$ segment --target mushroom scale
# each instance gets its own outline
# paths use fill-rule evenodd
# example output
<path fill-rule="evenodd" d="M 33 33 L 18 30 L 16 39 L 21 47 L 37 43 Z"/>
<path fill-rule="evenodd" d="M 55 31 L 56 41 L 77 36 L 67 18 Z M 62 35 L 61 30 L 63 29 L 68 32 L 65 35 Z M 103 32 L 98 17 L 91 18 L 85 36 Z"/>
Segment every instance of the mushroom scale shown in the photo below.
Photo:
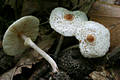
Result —
<path fill-rule="evenodd" d="M 85 24 L 81 26 L 83 26 L 82 28 L 78 28 L 75 36 L 80 42 L 79 45 L 81 53 L 84 57 L 91 58 L 101 57 L 104 56 L 109 49 L 110 45 L 110 33 L 108 29 L 103 26 L 103 25 L 93 21 L 87 21 L 83 23 Z"/>
<path fill-rule="evenodd" d="M 52 28 L 57 32 L 65 36 L 74 36 L 76 30 L 76 26 L 74 25 L 78 25 L 76 24 L 80 23 L 84 21 L 88 21 L 88 19 L 85 13 L 81 11 L 70 11 L 64 8 L 60 7 L 57 7 L 59 8 L 54 8 L 56 9 L 52 10 L 50 17 L 50 22 L 51 28 Z"/>

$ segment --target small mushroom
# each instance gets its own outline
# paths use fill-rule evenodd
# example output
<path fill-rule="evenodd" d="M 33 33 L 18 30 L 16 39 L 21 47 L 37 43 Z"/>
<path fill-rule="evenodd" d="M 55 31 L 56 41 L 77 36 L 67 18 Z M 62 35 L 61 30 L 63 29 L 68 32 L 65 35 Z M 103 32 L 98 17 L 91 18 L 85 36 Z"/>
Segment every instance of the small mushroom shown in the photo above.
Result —
<path fill-rule="evenodd" d="M 60 7 L 57 7 L 59 8 L 54 8 L 56 9 L 52 10 L 50 17 L 50 22 L 51 28 L 52 28 L 57 32 L 65 36 L 74 36 L 76 30 L 76 26 L 74 26 L 78 24 L 76 23 L 81 23 L 83 21 L 88 21 L 88 19 L 85 13 L 81 11 L 70 11 L 64 8 Z"/>
<path fill-rule="evenodd" d="M 81 53 L 84 57 L 91 58 L 101 57 L 104 56 L 109 49 L 110 45 L 110 34 L 109 30 L 102 25 L 102 24 L 92 21 L 87 21 L 81 26 L 83 26 L 82 28 L 78 28 L 75 36 L 79 41 L 80 43 L 79 45 Z"/>
<path fill-rule="evenodd" d="M 3 38 L 3 44 L 2 42 L 3 48 L 4 50 L 7 55 L 15 56 L 16 55 L 23 53 L 28 47 L 29 46 L 35 50 L 50 63 L 53 69 L 53 72 L 58 72 L 58 69 L 57 65 L 53 59 L 45 52 L 38 47 L 33 41 L 35 41 L 38 35 L 39 27 L 39 19 L 35 18 L 37 17 L 31 16 L 27 16 L 23 17 L 16 21 L 11 25 L 10 26 L 5 33 L 4 37 Z"/>

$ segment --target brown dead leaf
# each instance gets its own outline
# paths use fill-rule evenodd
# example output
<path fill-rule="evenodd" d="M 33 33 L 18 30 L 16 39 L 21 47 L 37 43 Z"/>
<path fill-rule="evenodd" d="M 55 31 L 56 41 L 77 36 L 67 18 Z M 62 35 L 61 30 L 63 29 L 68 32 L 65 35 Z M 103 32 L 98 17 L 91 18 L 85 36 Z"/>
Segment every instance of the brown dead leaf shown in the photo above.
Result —
<path fill-rule="evenodd" d="M 0 75 L 0 80 L 12 80 L 13 75 L 12 77 L 12 75 L 14 72 L 16 68 L 14 68 L 5 73 L 1 76 Z"/>
<path fill-rule="evenodd" d="M 114 4 L 116 0 L 96 0 L 99 1 L 104 2 L 110 4 Z"/>
<path fill-rule="evenodd" d="M 120 31 L 120 6 L 115 5 L 101 2 L 100 1 L 96 1 L 91 9 L 89 13 L 89 16 L 91 20 L 99 22 L 104 25 L 110 30 L 111 34 L 111 50 L 115 48 L 115 47 L 120 45 L 120 33 L 119 35 Z"/>
<path fill-rule="evenodd" d="M 97 16 L 110 17 L 116 17 L 114 18 L 118 17 L 116 18 L 120 17 L 120 11 L 119 13 L 120 9 L 120 6 L 110 4 L 98 1 L 96 1 L 91 9 L 89 13 L 89 16 Z M 96 14 L 95 15 L 95 13 L 96 13 Z"/>
<path fill-rule="evenodd" d="M 93 79 L 91 80 L 109 80 L 109 79 L 111 76 L 109 72 L 105 70 L 101 70 L 103 71 L 94 71 L 88 75 Z"/>
<path fill-rule="evenodd" d="M 22 67 L 32 68 L 32 64 L 36 64 L 34 63 L 38 62 L 37 58 L 36 58 L 33 56 L 31 55 L 35 53 L 31 53 L 35 51 L 31 50 L 29 53 L 22 58 L 20 60 L 15 67 L 10 70 L 2 75 L 1 77 L 0 75 L 0 80 L 11 80 L 14 78 L 12 77 L 18 74 L 21 74 L 22 72 Z M 39 59 L 41 57 L 42 58 L 39 54 Z M 38 54 L 38 53 L 37 52 L 37 54 Z"/>
<path fill-rule="evenodd" d="M 22 67 L 24 67 L 31 68 L 31 63 L 30 65 L 26 64 L 25 64 L 17 66 L 16 66 L 7 72 L 1 75 L 3 76 L 0 76 L 0 80 L 13 80 L 13 77 L 18 74 L 21 74 L 22 72 Z"/>
<path fill-rule="evenodd" d="M 0 75 L 0 80 L 11 80 L 14 78 L 12 77 L 18 74 L 21 74 L 22 72 L 22 67 L 32 68 L 32 64 L 36 64 L 34 63 L 38 62 L 37 58 L 36 58 L 33 56 L 31 55 L 35 53 L 31 53 L 33 52 L 33 50 L 29 50 L 30 52 L 26 55 L 20 59 L 20 60 L 15 67 L 10 70 L 2 75 L 1 77 Z M 41 55 L 40 57 L 42 58 Z M 38 54 L 38 53 L 37 52 L 37 54 Z"/>

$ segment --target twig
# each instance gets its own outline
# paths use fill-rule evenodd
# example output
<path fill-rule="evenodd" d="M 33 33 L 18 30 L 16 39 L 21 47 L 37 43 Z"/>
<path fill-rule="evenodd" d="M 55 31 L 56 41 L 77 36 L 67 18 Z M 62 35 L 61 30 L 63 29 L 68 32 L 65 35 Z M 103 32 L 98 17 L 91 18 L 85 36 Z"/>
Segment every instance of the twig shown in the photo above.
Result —
<path fill-rule="evenodd" d="M 50 22 L 48 21 L 41 23 L 40 26 L 46 24 Z"/>

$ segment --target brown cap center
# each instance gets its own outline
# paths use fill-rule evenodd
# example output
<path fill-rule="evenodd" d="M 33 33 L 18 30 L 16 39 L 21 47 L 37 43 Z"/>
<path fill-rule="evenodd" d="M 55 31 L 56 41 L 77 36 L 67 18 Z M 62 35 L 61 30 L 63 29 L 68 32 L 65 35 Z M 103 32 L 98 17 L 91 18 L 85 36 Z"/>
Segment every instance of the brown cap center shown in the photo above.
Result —
<path fill-rule="evenodd" d="M 65 14 L 64 16 L 64 20 L 65 19 L 69 21 L 72 21 L 74 18 L 73 14 Z"/>
<path fill-rule="evenodd" d="M 88 36 L 87 34 L 87 41 L 90 42 L 94 42 L 95 39 L 93 35 L 89 34 Z"/>

